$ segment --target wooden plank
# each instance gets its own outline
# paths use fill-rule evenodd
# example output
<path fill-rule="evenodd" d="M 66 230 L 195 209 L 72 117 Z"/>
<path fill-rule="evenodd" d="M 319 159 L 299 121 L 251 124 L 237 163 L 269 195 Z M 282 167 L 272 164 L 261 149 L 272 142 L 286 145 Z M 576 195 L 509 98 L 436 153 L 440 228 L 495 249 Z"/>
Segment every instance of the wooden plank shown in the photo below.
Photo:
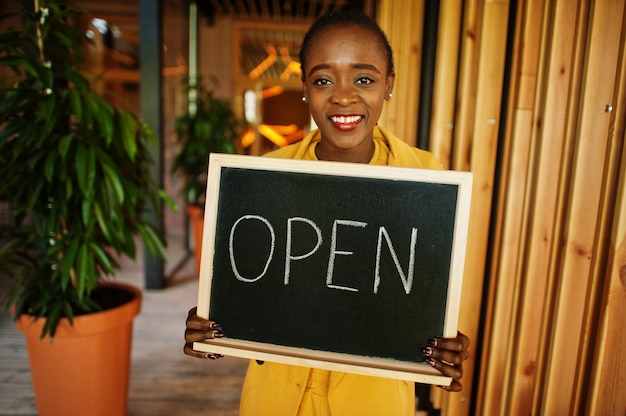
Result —
<path fill-rule="evenodd" d="M 550 273 L 549 269 L 555 230 L 554 213 L 556 209 L 561 167 L 559 161 L 564 150 L 568 98 L 567 92 L 570 90 L 576 14 L 571 12 L 572 4 L 565 2 L 551 3 L 546 1 L 545 18 L 543 25 L 541 69 L 538 86 L 537 131 L 533 143 L 531 167 L 531 193 L 528 197 L 525 225 L 524 249 L 519 260 L 522 267 L 523 284 L 518 294 L 513 318 L 514 328 L 512 334 L 510 354 L 506 380 L 506 401 L 502 403 L 506 412 L 513 411 L 530 412 L 533 394 L 533 387 L 537 381 L 536 366 L 540 341 L 540 327 L 537 323 L 541 321 L 544 311 L 545 294 L 547 289 L 546 278 Z M 524 339 L 524 343 L 518 343 L 516 339 Z M 536 24 L 529 19 L 529 26 Z M 563 13 L 567 7 L 569 13 Z M 552 21 L 549 16 L 555 16 Z"/>
<path fill-rule="evenodd" d="M 377 8 L 378 15 L 377 20 L 380 26 L 386 33 L 394 53 L 395 68 L 396 76 L 392 98 L 386 102 L 379 120 L 380 124 L 411 145 L 416 145 L 416 122 L 419 94 L 419 84 L 422 36 L 421 30 L 423 17 L 424 0 L 418 0 L 409 2 L 401 1 L 387 0 L 380 2 Z"/>
<path fill-rule="evenodd" d="M 626 408 L 626 377 L 626 335 L 626 291 L 624 265 L 626 264 L 626 150 L 624 140 L 626 132 L 626 106 L 612 106 L 614 128 L 611 133 L 610 153 L 616 160 L 610 165 L 617 169 L 609 169 L 618 181 L 614 203 L 612 229 L 608 254 L 605 289 L 603 293 L 599 319 L 596 346 L 589 354 L 593 354 L 594 362 L 589 389 L 589 401 L 585 409 L 586 414 L 618 414 Z M 626 11 L 622 20 L 620 60 L 619 89 L 614 103 L 626 103 Z M 618 158 L 621 153 L 621 162 Z M 583 408 L 582 404 L 577 407 Z"/>
<path fill-rule="evenodd" d="M 479 323 L 486 261 L 486 257 L 494 182 L 495 163 L 497 154 L 499 117 L 501 112 L 504 71 L 509 8 L 508 2 L 485 2 L 481 13 L 480 24 L 480 48 L 478 52 L 478 70 L 476 78 L 476 108 L 473 114 L 470 153 L 471 170 L 474 174 L 474 190 L 472 198 L 468 248 L 459 327 L 470 339 L 477 340 L 479 336 Z M 457 415 L 468 414 L 470 403 L 469 393 L 473 388 L 473 378 L 475 358 L 472 354 L 464 364 L 463 393 L 459 395 L 449 395 L 445 408 L 446 414 Z"/>
<path fill-rule="evenodd" d="M 454 147 L 452 155 L 451 169 L 464 171 L 468 171 L 472 168 L 470 162 L 471 156 L 474 125 L 474 114 L 476 110 L 478 59 L 482 5 L 482 0 L 470 0 L 465 2 L 464 9 L 459 68 L 456 104 L 458 108 L 455 116 Z"/>
<path fill-rule="evenodd" d="M 469 0 L 464 3 L 462 30 L 462 36 L 460 42 L 460 53 L 456 102 L 458 107 L 456 112 L 453 136 L 454 145 L 451 161 L 451 169 L 467 171 L 471 169 L 470 161 L 473 132 L 473 115 L 476 110 L 476 91 L 478 66 L 477 62 L 478 57 L 482 1 L 478 0 Z M 443 392 L 431 389 L 431 399 L 436 409 L 442 409 L 443 414 L 454 414 L 445 410 L 450 399 L 449 395 L 445 396 Z M 465 392 L 460 402 L 465 403 L 468 397 L 467 393 L 473 387 L 465 385 L 465 380 L 472 377 L 473 369 L 468 372 L 464 363 L 465 378 L 463 382 Z M 469 405 L 461 409 L 456 409 L 459 415 L 469 415 Z M 476 343 L 476 338 L 463 327 L 463 332 L 470 337 L 471 342 Z M 474 238 L 470 235 L 470 241 Z M 472 353 L 470 349 L 470 358 Z"/>
<path fill-rule="evenodd" d="M 556 292 L 557 298 L 554 313 L 554 327 L 549 337 L 549 354 L 546 358 L 545 395 L 541 413 L 548 414 L 566 411 L 577 411 L 572 408 L 576 381 L 581 371 L 579 350 L 587 335 L 584 330 L 587 310 L 580 305 L 589 305 L 589 287 L 596 277 L 592 272 L 593 263 L 600 253 L 595 252 L 597 229 L 602 190 L 605 186 L 604 179 L 611 115 L 604 110 L 606 105 L 613 102 L 616 88 L 615 83 L 619 56 L 620 38 L 613 35 L 621 32 L 624 12 L 624 1 L 593 3 L 591 30 L 588 50 L 585 57 L 585 86 L 580 100 L 581 108 L 574 163 L 571 194 L 567 201 L 569 208 L 563 244 L 561 280 Z"/>
<path fill-rule="evenodd" d="M 431 133 L 429 149 L 442 163 L 444 169 L 450 169 L 452 156 L 452 145 L 456 107 L 459 64 L 460 35 L 462 28 L 462 19 L 463 5 L 460 0 L 443 0 L 440 4 L 440 10 L 435 71 L 435 77 L 433 89 L 431 124 Z M 443 405 L 443 395 L 441 391 L 431 389 L 431 401 L 434 409 L 440 409 Z"/>
<path fill-rule="evenodd" d="M 542 20 L 543 7 L 535 2 L 531 1 L 527 3 L 518 3 L 515 20 L 516 33 L 512 52 L 511 73 L 521 75 L 511 77 L 510 95 L 503 148 L 501 152 L 501 169 L 496 215 L 495 229 L 492 233 L 493 261 L 490 267 L 485 316 L 484 342 L 481 355 L 490 358 L 481 360 L 480 377 L 477 389 L 476 410 L 478 414 L 493 412 L 500 408 L 505 398 L 503 394 L 505 374 L 512 342 L 511 338 L 512 318 L 515 301 L 515 294 L 519 289 L 521 278 L 518 269 L 518 260 L 523 243 L 522 236 L 523 210 L 527 185 L 529 149 L 534 125 L 534 107 L 528 98 L 535 95 L 535 89 L 529 89 L 526 80 L 532 79 L 534 86 L 537 75 L 536 70 L 538 47 L 532 40 L 522 42 L 531 27 L 533 33 L 539 33 L 536 29 L 536 22 Z M 532 17 L 527 18 L 527 9 L 534 12 Z M 499 279 L 499 276 L 511 276 L 506 279 Z"/>
<path fill-rule="evenodd" d="M 442 163 L 445 169 L 449 169 L 451 164 L 452 143 L 454 124 L 459 53 L 461 24 L 463 7 L 461 0 L 443 0 L 440 4 L 439 35 L 437 45 L 435 75 L 433 93 L 430 150 Z"/>
<path fill-rule="evenodd" d="M 626 390 L 626 380 L 620 375 L 625 373 L 623 363 L 626 359 L 624 315 L 619 313 L 624 311 L 624 286 L 621 293 L 615 284 L 624 263 L 618 259 L 625 259 L 622 240 L 626 235 L 621 225 L 624 217 L 623 205 L 621 199 L 624 193 L 626 158 L 624 151 L 624 136 L 626 128 L 626 109 L 621 106 L 608 105 L 604 110 L 610 118 L 610 127 L 607 150 L 605 178 L 602 189 L 600 214 L 598 220 L 598 238 L 595 247 L 596 253 L 592 268 L 593 277 L 590 284 L 590 301 L 583 330 L 586 335 L 581 350 L 581 355 L 587 357 L 587 361 L 592 363 L 611 362 L 605 369 L 606 373 L 594 381 L 589 380 L 595 377 L 590 365 L 584 365 L 578 373 L 575 387 L 573 408 L 588 414 L 596 395 L 586 393 L 590 390 L 606 390 L 601 409 L 596 409 L 598 414 L 616 414 L 626 408 L 626 397 L 618 393 Z M 626 14 L 625 6 L 622 21 L 620 50 L 618 55 L 615 103 L 622 103 L 626 102 Z M 612 383 L 605 384 L 606 379 L 598 382 L 601 377 L 609 378 Z M 608 385 L 613 387 L 610 389 L 602 389 Z M 617 309 L 616 320 L 613 314 Z"/>
<path fill-rule="evenodd" d="M 586 414 L 617 414 L 626 408 L 626 380 L 624 376 L 626 372 L 626 309 L 626 293 L 624 281 L 624 266 L 626 262 L 626 153 L 622 147 L 621 175 L 614 212 L 614 225 L 609 253 L 607 288 L 603 296 L 603 301 L 597 347 L 593 354 L 594 360 L 593 378 L 591 382 L 590 400 L 586 410 Z M 616 130 L 615 136 L 624 138 L 624 122 L 626 115 L 622 108 L 621 115 L 621 127 Z M 622 92 L 620 102 L 624 102 L 625 97 Z M 626 74 L 622 73 L 622 80 L 626 79 Z"/>

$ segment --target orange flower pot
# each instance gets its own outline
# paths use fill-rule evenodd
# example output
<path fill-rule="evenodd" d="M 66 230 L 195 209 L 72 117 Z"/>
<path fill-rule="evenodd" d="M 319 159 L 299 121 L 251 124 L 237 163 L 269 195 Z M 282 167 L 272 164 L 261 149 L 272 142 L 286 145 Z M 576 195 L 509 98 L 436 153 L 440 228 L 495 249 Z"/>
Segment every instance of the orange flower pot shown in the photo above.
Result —
<path fill-rule="evenodd" d="M 204 211 L 203 207 L 198 206 L 194 205 L 187 205 L 187 212 L 189 216 L 192 233 L 194 244 L 194 253 L 196 268 L 196 272 L 199 276 L 202 249 L 202 245 L 204 222 Z"/>
<path fill-rule="evenodd" d="M 33 385 L 39 416 L 70 416 L 74 415 L 107 416 L 126 415 L 127 406 L 133 319 L 139 313 L 142 295 L 139 289 L 125 284 L 109 282 L 104 284 L 126 289 L 134 295 L 131 301 L 114 308 L 91 314 L 76 316 L 72 327 L 65 318 L 60 322 L 53 340 L 40 338 L 45 319 L 33 320 L 29 315 L 21 315 L 16 322 L 17 329 L 24 333 L 26 338 Z"/>

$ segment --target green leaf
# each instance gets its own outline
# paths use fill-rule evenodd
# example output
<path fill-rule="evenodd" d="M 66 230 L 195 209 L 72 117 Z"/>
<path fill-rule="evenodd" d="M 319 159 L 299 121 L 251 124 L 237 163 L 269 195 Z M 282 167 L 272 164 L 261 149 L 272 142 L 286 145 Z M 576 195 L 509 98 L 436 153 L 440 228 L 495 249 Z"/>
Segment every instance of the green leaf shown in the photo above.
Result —
<path fill-rule="evenodd" d="M 46 319 L 41 337 L 42 340 L 45 336 L 48 332 L 49 334 L 51 341 L 54 337 L 59 319 L 61 318 L 62 307 L 61 303 L 57 301 L 52 304 L 52 306 L 47 314 Z"/>
<path fill-rule="evenodd" d="M 68 134 L 61 138 L 59 146 L 59 153 L 63 160 L 64 159 L 65 159 L 73 139 L 71 135 L 69 134 Z"/>
<path fill-rule="evenodd" d="M 134 116 L 130 113 L 125 111 L 120 114 L 120 120 L 119 118 L 122 139 L 124 148 L 130 159 L 134 162 L 137 151 L 136 125 Z"/>
<path fill-rule="evenodd" d="M 87 194 L 88 170 L 87 149 L 85 145 L 80 141 L 77 146 L 75 164 L 76 162 L 76 172 L 79 188 L 79 189 L 83 194 Z"/>
<path fill-rule="evenodd" d="M 74 313 L 71 306 L 68 301 L 63 303 L 63 308 L 64 314 L 68 321 L 70 325 L 74 325 L 73 324 Z"/>
<path fill-rule="evenodd" d="M 140 131 L 142 135 L 146 140 L 148 142 L 154 144 L 156 144 L 158 140 L 157 139 L 156 135 L 154 132 L 147 123 L 143 120 L 139 120 L 139 125 Z"/>
<path fill-rule="evenodd" d="M 74 271 L 77 273 L 76 280 L 76 289 L 79 299 L 82 299 L 86 292 L 86 286 L 85 284 L 88 279 L 89 274 L 92 272 L 89 268 L 90 260 L 90 255 L 87 244 L 81 244 L 78 252 L 78 256 L 77 269 Z"/>
<path fill-rule="evenodd" d="M 178 212 L 178 207 L 176 203 L 173 198 L 171 198 L 169 194 L 167 194 L 165 190 L 159 188 L 158 193 L 159 197 L 163 200 L 166 205 L 174 212 Z"/>
<path fill-rule="evenodd" d="M 81 202 L 81 213 L 83 221 L 86 227 L 90 225 L 92 208 L 94 201 L 94 192 L 91 190 L 88 194 L 84 196 Z M 87 229 L 86 232 L 90 232 Z"/>
<path fill-rule="evenodd" d="M 79 72 L 72 70 L 66 70 L 65 75 L 70 82 L 80 91 L 87 91 L 89 88 L 89 82 Z"/>
<path fill-rule="evenodd" d="M 93 192 L 93 187 L 96 175 L 96 153 L 94 147 L 89 147 L 87 150 L 87 175 L 88 173 L 87 181 L 87 185 L 90 192 Z"/>
<path fill-rule="evenodd" d="M 72 112 L 78 119 L 82 119 L 82 105 L 80 93 L 75 89 L 72 88 L 68 90 L 68 94 L 72 111 Z"/>
<path fill-rule="evenodd" d="M 105 274 L 113 274 L 114 272 L 113 265 L 109 259 L 109 257 L 100 246 L 94 243 L 90 243 L 90 247 L 96 258 L 98 263 L 102 268 Z"/>
<path fill-rule="evenodd" d="M 112 105 L 103 98 L 92 93 L 89 97 L 91 113 L 97 122 L 96 131 L 103 137 L 107 146 L 110 145 L 114 135 L 113 112 L 114 111 Z"/>
<path fill-rule="evenodd" d="M 112 237 L 109 229 L 107 220 L 104 218 L 102 210 L 99 204 L 95 203 L 97 204 L 94 204 L 94 211 L 96 218 L 97 223 L 98 223 L 103 234 L 106 239 L 106 240 L 111 241 Z"/>
<path fill-rule="evenodd" d="M 46 160 L 44 166 L 44 174 L 47 181 L 51 183 L 54 174 L 55 160 L 57 156 L 57 152 L 56 149 L 54 149 L 50 151 L 51 152 L 47 155 Z"/>
<path fill-rule="evenodd" d="M 77 148 L 76 157 L 76 165 L 77 173 L 76 171 L 80 191 L 87 197 L 92 191 L 93 184 L 95 179 L 95 164 L 96 160 L 94 148 L 88 147 L 83 143 L 79 143 Z"/>
<path fill-rule="evenodd" d="M 58 104 L 53 98 L 49 96 L 44 98 L 41 102 L 40 111 L 39 117 L 44 120 L 44 124 L 43 129 L 40 133 L 40 140 L 42 141 L 46 139 L 52 132 L 54 128 L 58 122 L 57 108 Z"/>
<path fill-rule="evenodd" d="M 125 197 L 124 189 L 120 180 L 120 178 L 116 169 L 107 163 L 103 163 L 102 167 L 105 172 L 106 176 L 106 180 L 110 183 L 112 187 L 115 191 L 115 193 L 120 204 L 124 202 L 124 195 Z"/>
<path fill-rule="evenodd" d="M 138 227 L 138 231 L 139 231 L 145 244 L 145 245 L 149 252 L 153 257 L 166 258 L 167 256 L 165 249 L 161 241 L 162 241 L 159 235 L 155 231 L 151 225 L 147 224 L 144 226 Z"/>
<path fill-rule="evenodd" d="M 73 182 L 68 180 L 69 181 L 65 181 L 65 190 L 66 200 L 69 200 L 73 195 L 74 186 L 73 188 Z"/>
<path fill-rule="evenodd" d="M 70 243 L 64 253 L 61 261 L 62 271 L 62 284 L 61 286 L 63 290 L 66 290 L 70 282 L 71 282 L 70 277 L 71 276 L 70 272 L 73 268 L 79 244 L 79 240 L 75 239 L 70 241 Z"/>

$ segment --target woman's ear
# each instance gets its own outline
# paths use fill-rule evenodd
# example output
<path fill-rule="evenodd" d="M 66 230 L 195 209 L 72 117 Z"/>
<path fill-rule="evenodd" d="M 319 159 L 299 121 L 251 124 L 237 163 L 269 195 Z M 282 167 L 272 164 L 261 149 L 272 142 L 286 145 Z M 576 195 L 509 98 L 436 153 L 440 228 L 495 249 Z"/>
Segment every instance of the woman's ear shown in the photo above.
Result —
<path fill-rule="evenodd" d="M 303 82 L 302 95 L 302 101 L 305 102 L 306 102 L 307 92 L 306 84 L 304 83 Z"/>
<path fill-rule="evenodd" d="M 386 79 L 385 92 L 385 99 L 387 100 L 391 98 L 395 81 L 395 74 L 396 73 L 392 72 L 387 75 Z"/>

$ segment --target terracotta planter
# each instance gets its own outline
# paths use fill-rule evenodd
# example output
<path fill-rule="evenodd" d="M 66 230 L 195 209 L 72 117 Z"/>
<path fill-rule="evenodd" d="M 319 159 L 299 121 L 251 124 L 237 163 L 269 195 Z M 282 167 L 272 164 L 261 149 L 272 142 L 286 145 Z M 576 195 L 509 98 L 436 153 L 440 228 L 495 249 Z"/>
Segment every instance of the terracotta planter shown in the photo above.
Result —
<path fill-rule="evenodd" d="M 75 317 L 72 327 L 65 318 L 59 323 L 53 342 L 49 338 L 39 339 L 45 319 L 33 321 L 31 317 L 26 315 L 20 316 L 16 323 L 16 327 L 25 334 L 29 356 L 34 391 L 39 415 L 43 416 L 74 415 L 107 416 L 126 415 L 127 406 L 133 318 L 139 313 L 142 295 L 141 291 L 135 287 L 120 283 L 106 283 L 103 285 L 123 288 L 130 292 L 133 299 L 120 306 L 100 312 Z"/>
<path fill-rule="evenodd" d="M 204 210 L 201 206 L 189 205 L 187 207 L 187 212 L 189 216 L 190 222 L 190 226 L 192 231 L 192 235 L 194 243 L 194 253 L 196 268 L 196 272 L 199 276 L 200 268 L 201 255 L 202 249 L 202 245 L 204 222 Z"/>

